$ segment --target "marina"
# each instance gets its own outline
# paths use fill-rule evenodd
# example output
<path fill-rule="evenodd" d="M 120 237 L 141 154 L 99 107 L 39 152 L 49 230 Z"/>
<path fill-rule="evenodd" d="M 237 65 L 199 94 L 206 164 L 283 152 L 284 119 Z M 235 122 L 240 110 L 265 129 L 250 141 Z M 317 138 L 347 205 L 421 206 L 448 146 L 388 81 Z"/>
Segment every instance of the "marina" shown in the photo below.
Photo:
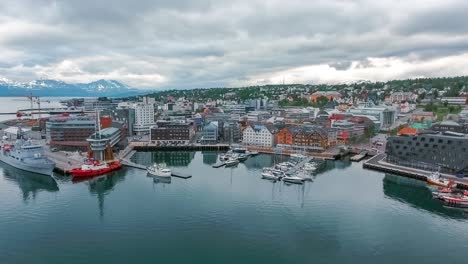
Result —
<path fill-rule="evenodd" d="M 157 252 L 159 260 L 164 262 L 181 263 L 201 260 L 208 256 L 217 259 L 229 258 L 235 262 L 250 262 L 253 258 L 239 253 L 247 250 L 255 256 L 255 262 L 286 263 L 290 259 L 283 255 L 295 255 L 295 260 L 305 264 L 311 260 L 311 250 L 314 260 L 322 259 L 329 263 L 343 263 L 349 254 L 364 255 L 370 249 L 379 249 L 379 255 L 363 261 L 363 263 L 374 263 L 384 256 L 388 263 L 419 261 L 426 263 L 463 263 L 465 257 L 463 251 L 468 229 L 465 213 L 460 209 L 448 209 L 442 202 L 432 198 L 432 192 L 424 182 L 371 170 L 364 170 L 361 164 L 342 160 L 325 162 L 313 177 L 313 181 L 305 184 L 286 184 L 261 179 L 262 168 L 270 168 L 277 164 L 290 161 L 290 157 L 259 154 L 234 167 L 223 169 L 212 168 L 218 161 L 220 152 L 136 152 L 130 160 L 145 167 L 155 163 L 165 163 L 171 170 L 194 176 L 188 181 L 174 177 L 169 181 L 148 177 L 146 171 L 128 166 L 111 174 L 81 181 L 71 181 L 71 177 L 56 175 L 47 182 L 4 166 L 0 167 L 0 196 L 1 216 L 0 233 L 9 237 L 9 241 L 0 242 L 4 263 L 30 263 L 43 255 L 35 250 L 24 256 L 23 243 L 36 243 L 48 239 L 47 247 L 53 247 L 57 253 L 48 256 L 47 261 L 77 263 L 85 253 L 98 252 L 95 245 L 84 243 L 77 237 L 93 237 L 102 245 L 95 259 L 104 262 L 136 261 L 126 253 L 133 249 L 140 258 L 149 259 Z M 172 254 L 171 248 L 187 248 L 186 254 Z M 64 244 L 49 237 L 74 237 Z M 411 227 L 412 236 L 400 236 Z M 16 219 L 21 215 L 26 215 L 19 226 Z M 86 223 L 86 228 L 69 228 Z M 301 237 L 291 236 L 291 232 L 299 232 Z M 207 245 L 216 245 L 216 255 L 211 248 Z M 167 239 L 172 236 L 183 237 L 177 240 Z M 408 248 L 399 247 L 403 243 L 408 243 Z M 439 255 L 440 249 L 450 254 Z M 443 231 L 432 227 L 443 226 Z M 403 215 L 398 221 L 392 220 Z M 40 225 L 42 232 L 36 231 Z"/>

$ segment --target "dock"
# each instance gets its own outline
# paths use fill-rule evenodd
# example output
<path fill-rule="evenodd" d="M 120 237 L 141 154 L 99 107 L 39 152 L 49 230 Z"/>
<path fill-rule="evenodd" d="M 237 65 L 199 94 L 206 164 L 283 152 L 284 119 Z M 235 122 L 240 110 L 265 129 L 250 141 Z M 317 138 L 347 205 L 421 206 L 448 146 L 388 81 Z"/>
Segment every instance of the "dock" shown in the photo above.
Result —
<path fill-rule="evenodd" d="M 145 170 L 148 168 L 144 165 L 138 164 L 130 161 L 126 159 L 122 159 L 121 162 L 123 165 L 129 167 L 144 170 Z M 180 178 L 187 179 L 192 177 L 192 175 L 178 172 L 172 171 L 171 176 Z"/>
<path fill-rule="evenodd" d="M 183 179 L 187 179 L 192 177 L 192 175 L 182 173 L 178 172 L 174 172 L 174 170 L 171 175 L 174 177 L 183 178 Z"/>
<path fill-rule="evenodd" d="M 423 181 L 427 181 L 427 178 L 430 176 L 431 172 L 414 168 L 399 165 L 386 162 L 385 160 L 386 154 L 382 153 L 377 155 L 363 163 L 363 168 L 368 169 L 380 171 L 394 174 Z M 468 190 L 468 179 L 461 179 L 449 174 L 441 173 L 442 177 L 453 180 L 457 184 L 457 188 Z"/>
<path fill-rule="evenodd" d="M 214 168 L 219 168 L 226 165 L 224 164 L 226 163 L 218 163 L 211 166 Z"/>
<path fill-rule="evenodd" d="M 367 151 L 362 151 L 362 152 L 358 154 L 351 157 L 350 160 L 353 161 L 358 162 L 364 159 L 367 155 Z"/>

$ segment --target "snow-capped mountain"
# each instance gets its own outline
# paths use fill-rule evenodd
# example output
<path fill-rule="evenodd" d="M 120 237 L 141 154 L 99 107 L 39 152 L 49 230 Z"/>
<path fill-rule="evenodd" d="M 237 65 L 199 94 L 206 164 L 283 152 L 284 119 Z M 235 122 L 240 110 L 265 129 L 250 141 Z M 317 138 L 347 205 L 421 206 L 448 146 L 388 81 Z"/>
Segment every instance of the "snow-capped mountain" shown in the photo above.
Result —
<path fill-rule="evenodd" d="M 6 78 L 0 77 L 0 96 L 23 96 L 32 93 L 38 96 L 115 96 L 128 96 L 146 93 L 149 91 L 148 90 L 144 90 L 132 88 L 116 80 L 105 80 L 103 79 L 88 83 L 67 83 L 62 81 L 45 79 L 41 80 L 36 80 L 22 83 L 13 81 Z"/>

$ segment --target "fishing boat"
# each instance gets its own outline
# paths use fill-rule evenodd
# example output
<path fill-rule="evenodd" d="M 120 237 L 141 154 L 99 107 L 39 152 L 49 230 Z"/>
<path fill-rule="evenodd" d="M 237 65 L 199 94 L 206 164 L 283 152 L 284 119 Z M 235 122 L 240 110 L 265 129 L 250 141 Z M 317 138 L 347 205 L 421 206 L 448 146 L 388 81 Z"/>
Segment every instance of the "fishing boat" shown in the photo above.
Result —
<path fill-rule="evenodd" d="M 153 176 L 166 178 L 171 177 L 172 173 L 170 169 L 168 169 L 165 165 L 159 164 L 155 164 L 152 166 L 147 167 L 147 170 L 148 174 Z"/>
<path fill-rule="evenodd" d="M 235 166 L 239 164 L 239 160 L 236 158 L 232 158 L 232 157 L 228 159 L 225 163 L 225 167 L 230 167 Z"/>
<path fill-rule="evenodd" d="M 70 172 L 73 177 L 91 177 L 101 175 L 120 169 L 123 165 L 118 161 L 105 162 L 98 160 L 91 159 L 87 159 L 81 167 L 72 169 Z"/>
<path fill-rule="evenodd" d="M 260 152 L 254 151 L 250 151 L 247 153 L 251 156 L 257 156 L 259 153 Z"/>
<path fill-rule="evenodd" d="M 427 178 L 427 182 L 430 184 L 446 188 L 453 187 L 457 186 L 456 185 L 452 180 L 450 180 L 442 178 L 439 172 L 434 172 L 428 177 Z"/>
<path fill-rule="evenodd" d="M 286 176 L 282 178 L 283 181 L 289 183 L 302 184 L 304 181 L 304 179 L 300 177 L 296 176 Z"/>

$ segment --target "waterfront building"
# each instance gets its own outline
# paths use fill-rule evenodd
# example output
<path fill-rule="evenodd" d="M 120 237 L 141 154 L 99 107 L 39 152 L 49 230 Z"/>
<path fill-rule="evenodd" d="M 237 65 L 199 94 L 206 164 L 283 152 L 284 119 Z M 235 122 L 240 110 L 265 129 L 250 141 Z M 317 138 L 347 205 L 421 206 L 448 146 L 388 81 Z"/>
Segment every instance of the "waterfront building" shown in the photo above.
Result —
<path fill-rule="evenodd" d="M 242 135 L 239 123 L 237 122 L 227 122 L 229 123 L 224 123 L 223 128 L 223 133 L 222 133 L 224 141 L 227 142 L 232 143 L 236 143 L 240 141 L 242 136 Z"/>
<path fill-rule="evenodd" d="M 219 130 L 219 126 L 218 122 L 214 121 L 213 121 L 203 127 L 201 141 L 204 143 L 210 143 L 214 144 L 218 142 L 219 137 L 219 133 L 218 128 Z"/>
<path fill-rule="evenodd" d="M 71 116 L 61 115 L 50 117 L 46 124 L 46 142 L 52 147 L 67 150 L 75 150 L 77 149 L 86 150 L 88 146 L 86 139 L 96 131 L 96 119 L 85 115 L 75 116 Z"/>
<path fill-rule="evenodd" d="M 158 121 L 158 125 L 151 127 L 150 132 L 150 138 L 153 143 L 172 144 L 188 144 L 193 137 L 195 132 L 192 125 L 188 124 L 176 123 L 159 123 Z"/>
<path fill-rule="evenodd" d="M 336 138 L 337 134 L 335 129 L 329 129 L 317 126 L 311 125 L 306 125 L 302 126 L 292 126 L 286 127 L 278 131 L 276 135 L 277 146 L 294 150 L 312 152 L 322 151 L 328 148 L 328 147 L 336 145 Z"/>
<path fill-rule="evenodd" d="M 122 138 L 120 129 L 112 127 L 101 129 L 101 130 L 93 134 L 85 140 L 89 143 L 91 151 L 92 149 L 93 158 L 99 160 L 113 160 L 112 149 L 116 144 L 120 142 Z"/>
<path fill-rule="evenodd" d="M 387 161 L 398 164 L 433 171 L 441 169 L 441 172 L 454 173 L 462 172 L 466 175 L 468 171 L 468 138 L 463 134 L 452 132 L 447 132 L 443 133 L 422 133 L 412 136 L 394 136 L 388 138 L 386 147 Z"/>
<path fill-rule="evenodd" d="M 144 100 L 144 101 L 140 103 L 136 103 L 134 106 L 135 112 L 135 123 L 133 127 L 134 133 L 138 135 L 149 134 L 151 126 L 155 125 L 154 112 L 154 104 L 151 104 Z"/>
<path fill-rule="evenodd" d="M 260 124 L 253 124 L 248 126 L 243 132 L 243 138 L 242 143 L 248 145 L 252 145 L 266 147 L 273 147 L 275 144 L 275 129 L 271 126 L 267 126 Z"/>
<path fill-rule="evenodd" d="M 294 145 L 302 148 L 306 151 L 321 151 L 325 150 L 328 146 L 328 134 L 327 130 L 321 127 L 315 126 L 303 126 L 294 137 Z"/>

